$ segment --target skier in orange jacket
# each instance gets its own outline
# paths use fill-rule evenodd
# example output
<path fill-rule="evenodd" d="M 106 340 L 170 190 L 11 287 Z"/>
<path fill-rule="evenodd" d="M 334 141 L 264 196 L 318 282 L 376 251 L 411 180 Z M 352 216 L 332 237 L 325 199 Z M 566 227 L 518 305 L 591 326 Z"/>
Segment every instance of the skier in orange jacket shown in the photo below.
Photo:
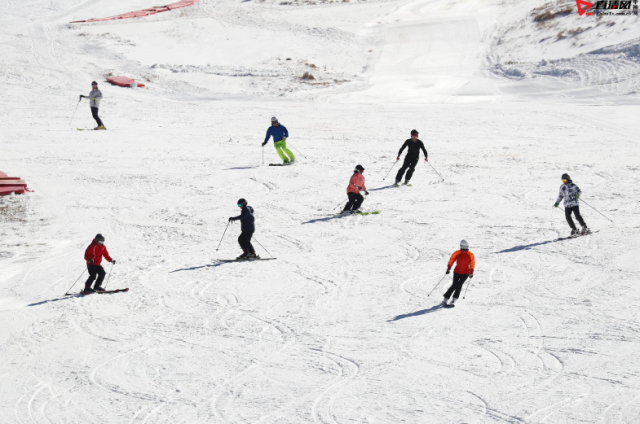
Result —
<path fill-rule="evenodd" d="M 347 188 L 348 201 L 341 214 L 348 214 L 357 212 L 365 198 L 359 193 L 364 192 L 366 196 L 369 194 L 365 185 L 365 179 L 363 175 L 364 169 L 361 165 L 357 165 L 352 176 L 351 176 L 349 184 Z"/>
<path fill-rule="evenodd" d="M 460 241 L 460 250 L 453 253 L 448 263 L 446 274 L 449 274 L 454 262 L 458 263 L 457 264 L 454 271 L 453 283 L 444 295 L 442 305 L 448 307 L 455 307 L 454 303 L 459 297 L 463 285 L 467 278 L 473 278 L 475 263 L 475 257 L 469 250 L 469 243 L 465 240 Z M 447 302 L 453 293 L 453 298 L 448 305 Z"/>

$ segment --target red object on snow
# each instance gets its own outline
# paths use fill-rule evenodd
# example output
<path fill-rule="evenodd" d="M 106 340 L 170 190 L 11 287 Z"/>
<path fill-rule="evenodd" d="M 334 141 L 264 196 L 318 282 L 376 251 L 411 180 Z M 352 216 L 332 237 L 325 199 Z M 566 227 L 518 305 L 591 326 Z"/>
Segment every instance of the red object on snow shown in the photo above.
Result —
<path fill-rule="evenodd" d="M 147 16 L 176 9 L 190 6 L 200 1 L 201 0 L 182 0 L 177 2 L 163 6 L 158 6 L 150 8 L 126 13 L 109 17 L 103 18 L 97 18 L 85 20 L 70 22 L 73 23 L 82 23 L 106 21 L 112 20 L 132 18 L 141 17 Z"/>
<path fill-rule="evenodd" d="M 0 196 L 8 195 L 12 193 L 18 194 L 22 194 L 28 191 L 26 182 L 17 177 L 8 177 L 8 175 L 0 171 Z"/>
<path fill-rule="evenodd" d="M 145 87 L 145 85 L 140 83 L 136 83 L 133 79 L 126 77 L 110 77 L 106 78 L 106 80 L 111 83 L 119 86 L 126 87 Z"/>

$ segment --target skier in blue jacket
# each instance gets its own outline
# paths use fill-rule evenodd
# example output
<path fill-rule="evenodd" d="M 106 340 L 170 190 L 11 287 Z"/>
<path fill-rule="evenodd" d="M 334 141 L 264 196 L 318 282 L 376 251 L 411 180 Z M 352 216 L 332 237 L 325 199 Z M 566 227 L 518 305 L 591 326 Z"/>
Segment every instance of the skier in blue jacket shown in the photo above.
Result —
<path fill-rule="evenodd" d="M 236 259 L 243 260 L 254 259 L 258 258 L 251 243 L 251 239 L 255 230 L 255 218 L 253 214 L 254 212 L 253 208 L 247 204 L 247 202 L 243 197 L 236 202 L 241 209 L 241 215 L 234 217 L 230 217 L 229 221 L 241 220 L 241 234 L 238 239 L 238 241 L 244 253 L 238 257 Z"/>
<path fill-rule="evenodd" d="M 267 131 L 265 140 L 262 144 L 263 148 L 267 144 L 270 138 L 273 137 L 275 147 L 278 154 L 285 164 L 289 164 L 295 162 L 295 155 L 286 147 L 286 140 L 289 135 L 287 129 L 283 125 L 279 124 L 277 117 L 271 117 L 271 127 Z"/>

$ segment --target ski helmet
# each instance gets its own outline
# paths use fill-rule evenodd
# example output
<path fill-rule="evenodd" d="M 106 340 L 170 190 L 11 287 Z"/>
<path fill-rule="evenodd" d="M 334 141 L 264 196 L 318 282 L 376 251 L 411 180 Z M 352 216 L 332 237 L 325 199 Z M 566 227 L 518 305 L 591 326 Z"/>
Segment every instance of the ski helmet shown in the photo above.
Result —
<path fill-rule="evenodd" d="M 237 204 L 242 206 L 246 206 L 247 202 L 244 198 L 242 198 L 237 201 Z"/>
<path fill-rule="evenodd" d="M 271 119 L 271 123 L 277 122 L 275 123 L 279 122 L 277 118 L 278 117 L 273 116 Z"/>
<path fill-rule="evenodd" d="M 463 250 L 469 250 L 469 245 L 467 241 L 466 240 L 462 240 L 460 243 L 460 249 Z"/>
<path fill-rule="evenodd" d="M 91 85 L 97 85 L 99 84 L 95 81 L 92 81 Z"/>
<path fill-rule="evenodd" d="M 413 129 L 412 131 L 411 129 L 411 135 L 417 135 L 419 134 L 417 130 Z"/>
<path fill-rule="evenodd" d="M 562 175 L 561 179 L 566 180 L 564 179 L 569 180 L 571 179 L 569 175 L 566 173 L 562 174 Z"/>
<path fill-rule="evenodd" d="M 363 166 L 362 168 L 362 165 L 356 165 L 355 169 L 360 171 L 364 171 L 365 170 Z"/>
<path fill-rule="evenodd" d="M 104 236 L 100 235 L 102 234 L 98 234 L 95 236 L 95 240 L 99 242 L 104 242 L 105 240 Z"/>

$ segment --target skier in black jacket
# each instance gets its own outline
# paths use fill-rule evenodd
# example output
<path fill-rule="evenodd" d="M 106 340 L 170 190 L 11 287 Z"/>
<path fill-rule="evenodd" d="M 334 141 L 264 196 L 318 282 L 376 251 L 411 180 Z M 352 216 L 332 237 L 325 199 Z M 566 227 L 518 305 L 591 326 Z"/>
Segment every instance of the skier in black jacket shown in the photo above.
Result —
<path fill-rule="evenodd" d="M 411 138 L 406 140 L 400 150 L 399 149 L 397 160 L 399 160 L 402 153 L 405 148 L 408 148 L 408 152 L 405 158 L 403 165 L 397 173 L 395 185 L 399 185 L 406 170 L 408 169 L 404 184 L 407 185 L 411 179 L 416 165 L 417 165 L 419 158 L 420 150 L 424 151 L 425 161 L 428 161 L 428 154 L 422 141 L 418 139 L 418 131 L 414 129 L 411 132 Z"/>
<path fill-rule="evenodd" d="M 241 209 L 241 215 L 234 217 L 230 217 L 229 221 L 241 220 L 241 234 L 238 239 L 238 241 L 244 253 L 237 258 L 237 259 L 241 260 L 254 259 L 258 258 L 251 243 L 251 239 L 255 230 L 255 218 L 253 214 L 254 212 L 253 208 L 247 204 L 247 202 L 243 197 L 236 202 Z"/>

